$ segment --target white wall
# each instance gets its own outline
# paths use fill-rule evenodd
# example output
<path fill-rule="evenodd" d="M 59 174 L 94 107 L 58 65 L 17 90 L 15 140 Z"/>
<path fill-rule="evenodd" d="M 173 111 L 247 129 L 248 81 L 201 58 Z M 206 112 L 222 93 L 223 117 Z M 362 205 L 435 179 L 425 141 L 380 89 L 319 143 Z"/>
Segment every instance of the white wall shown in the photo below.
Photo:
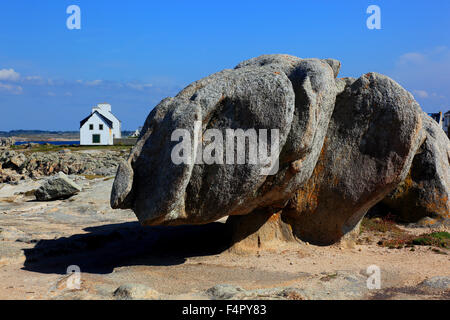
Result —
<path fill-rule="evenodd" d="M 121 138 L 121 123 L 111 112 L 111 105 L 106 103 L 101 103 L 103 104 L 98 104 L 97 106 L 93 107 L 92 112 L 96 111 L 100 113 L 108 119 L 112 121 L 113 123 L 113 127 L 112 131 L 114 139 L 115 138 Z"/>
<path fill-rule="evenodd" d="M 98 114 L 94 114 L 85 124 L 80 128 L 80 145 L 113 145 L 113 135 L 112 131 L 107 124 Z M 93 143 L 92 136 L 94 134 L 100 134 L 100 143 Z M 103 126 L 103 130 L 99 130 L 99 126 L 101 123 Z M 93 130 L 90 130 L 90 125 L 93 125 Z"/>

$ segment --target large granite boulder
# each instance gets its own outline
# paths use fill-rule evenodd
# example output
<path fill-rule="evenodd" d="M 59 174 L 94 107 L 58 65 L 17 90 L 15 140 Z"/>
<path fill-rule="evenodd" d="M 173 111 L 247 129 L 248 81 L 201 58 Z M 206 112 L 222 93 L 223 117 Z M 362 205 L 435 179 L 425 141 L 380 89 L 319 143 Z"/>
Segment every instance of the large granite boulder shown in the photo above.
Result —
<path fill-rule="evenodd" d="M 422 111 L 412 95 L 388 77 L 373 73 L 369 73 L 354 81 L 350 81 L 342 93 L 337 96 L 336 103 L 319 160 L 309 181 L 300 188 L 283 212 L 284 219 L 292 225 L 294 234 L 302 240 L 321 245 L 332 244 L 354 229 L 369 209 L 383 198 L 405 179 L 409 171 L 414 155 L 424 139 L 422 128 Z"/>
<path fill-rule="evenodd" d="M 423 112 L 422 117 L 426 139 L 418 151 L 413 160 L 410 172 L 404 181 L 391 193 L 381 202 L 395 213 L 403 222 L 417 222 L 426 217 L 433 219 L 424 219 L 429 223 L 433 222 L 450 225 L 450 142 L 447 136 L 440 126 L 431 118 Z"/>
<path fill-rule="evenodd" d="M 173 98 L 164 99 L 147 117 L 139 138 L 128 159 L 120 164 L 111 194 L 112 208 L 132 208 L 142 225 L 204 224 L 231 215 L 228 224 L 235 232 L 234 241 L 246 247 L 255 247 L 261 237 L 274 243 L 289 241 L 295 238 L 318 244 L 332 244 L 355 228 L 369 209 L 384 198 L 406 178 L 418 149 L 425 139 L 425 133 L 422 129 L 422 111 L 410 93 L 389 78 L 375 73 L 370 73 L 358 78 L 337 78 L 341 63 L 332 59 L 302 59 L 287 55 L 264 55 L 241 63 L 233 69 L 227 69 L 192 83 Z M 269 161 L 254 160 L 248 152 L 262 143 L 265 137 L 270 145 Z M 231 135 L 232 147 L 228 148 L 228 134 L 230 130 L 241 129 L 243 146 Z M 243 158 L 238 156 L 238 150 L 245 150 Z M 253 130 L 257 136 L 244 136 Z"/>
<path fill-rule="evenodd" d="M 42 184 L 40 188 L 35 191 L 35 195 L 37 200 L 42 201 L 47 201 L 61 199 L 65 199 L 70 197 L 78 193 L 83 189 L 67 177 L 63 172 L 60 172 L 55 175 L 47 180 Z"/>

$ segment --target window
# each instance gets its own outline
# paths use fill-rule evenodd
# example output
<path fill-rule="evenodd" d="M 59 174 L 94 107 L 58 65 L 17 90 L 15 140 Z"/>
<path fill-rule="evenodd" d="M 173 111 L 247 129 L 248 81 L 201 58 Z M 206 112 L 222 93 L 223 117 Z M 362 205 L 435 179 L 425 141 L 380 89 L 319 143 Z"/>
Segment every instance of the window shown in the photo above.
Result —
<path fill-rule="evenodd" d="M 103 124 L 99 124 L 99 130 L 103 130 Z"/>
<path fill-rule="evenodd" d="M 92 137 L 92 143 L 100 143 L 100 135 L 98 134 L 93 134 Z"/>
<path fill-rule="evenodd" d="M 89 124 L 89 130 L 93 130 L 94 129 L 94 125 L 93 124 Z"/>

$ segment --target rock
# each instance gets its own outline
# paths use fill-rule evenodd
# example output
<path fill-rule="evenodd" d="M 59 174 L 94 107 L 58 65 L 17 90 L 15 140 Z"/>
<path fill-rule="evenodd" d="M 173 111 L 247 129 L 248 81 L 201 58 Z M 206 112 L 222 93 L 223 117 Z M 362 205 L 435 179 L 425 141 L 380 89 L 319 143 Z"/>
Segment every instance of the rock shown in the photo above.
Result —
<path fill-rule="evenodd" d="M 27 164 L 28 159 L 26 155 L 22 153 L 14 151 L 5 151 L 7 152 L 0 153 L 0 167 L 7 168 L 15 171 L 18 173 L 20 173 L 25 170 L 26 162 Z"/>
<path fill-rule="evenodd" d="M 436 276 L 422 282 L 421 285 L 427 287 L 434 289 L 450 290 L 450 277 L 446 276 Z"/>
<path fill-rule="evenodd" d="M 342 78 L 336 79 L 336 85 L 338 92 L 338 94 L 342 93 L 346 88 L 347 87 L 352 85 L 357 79 L 355 78 L 349 77 L 345 77 L 347 78 Z"/>
<path fill-rule="evenodd" d="M 15 140 L 14 138 L 6 137 L 0 137 L 0 147 L 9 147 L 15 144 Z"/>
<path fill-rule="evenodd" d="M 362 299 L 367 298 L 370 290 L 367 287 L 367 276 L 344 270 L 339 270 L 332 273 L 324 273 L 316 275 L 309 274 L 305 274 L 307 281 L 301 281 L 301 288 L 293 287 L 285 287 L 263 288 L 251 290 L 246 290 L 240 287 L 227 284 L 214 286 L 206 291 L 206 294 L 213 299 L 230 300 L 335 300 Z"/>
<path fill-rule="evenodd" d="M 341 65 L 336 60 L 302 59 L 287 55 L 265 55 L 239 63 L 232 71 L 227 69 L 192 83 L 173 98 L 164 99 L 148 116 L 138 141 L 132 150 L 128 159 L 119 166 L 111 195 L 112 208 L 132 209 L 142 225 L 205 224 L 230 215 L 229 225 L 237 226 L 236 236 L 247 234 L 248 240 L 246 246 L 255 247 L 255 240 L 270 239 L 288 229 L 285 224 L 291 224 L 295 237 L 313 244 L 333 244 L 345 235 L 351 241 L 358 224 L 369 209 L 379 202 L 406 178 L 415 154 L 425 138 L 422 128 L 422 111 L 413 96 L 389 78 L 375 73 L 369 73 L 358 79 L 350 78 L 336 79 Z M 261 169 L 267 169 L 261 163 L 237 165 L 205 163 L 201 161 L 211 140 L 200 135 L 212 128 L 223 134 L 227 128 L 256 129 L 279 129 L 280 140 L 277 156 L 278 169 L 261 175 Z M 172 132 L 182 128 L 194 143 L 188 143 L 182 152 L 193 156 L 186 162 L 177 164 L 171 159 L 183 136 L 173 140 Z M 277 227 L 272 226 L 268 218 L 279 211 L 283 214 L 276 219 Z M 218 158 L 226 159 L 219 151 Z M 252 224 L 263 229 L 259 232 Z M 252 213 L 263 215 L 256 218 Z"/>
<path fill-rule="evenodd" d="M 96 175 L 102 176 L 106 177 L 113 176 L 116 174 L 117 168 L 115 167 L 101 167 L 99 168 L 94 170 L 93 173 Z"/>
<path fill-rule="evenodd" d="M 163 100 L 150 114 L 145 123 L 142 133 L 127 162 L 120 165 L 111 196 L 111 207 L 116 208 L 132 208 L 143 225 L 195 223 L 207 223 L 229 215 L 241 215 L 250 213 L 257 208 L 270 206 L 281 207 L 310 176 L 320 153 L 337 92 L 333 70 L 328 63 L 317 59 L 301 59 L 286 55 L 268 55 L 242 62 L 233 70 L 225 70 L 193 83 L 179 93 L 176 97 Z M 221 165 L 191 164 L 173 165 L 170 152 L 178 142 L 171 142 L 170 136 L 176 128 L 186 128 L 192 138 L 194 134 L 194 124 L 195 120 L 201 120 L 202 130 L 217 129 L 223 133 L 227 128 L 255 129 L 279 129 L 279 152 L 274 152 L 275 159 L 279 153 L 279 170 L 270 175 L 261 173 L 262 165 Z M 205 149 L 209 143 L 203 139 L 202 148 L 194 146 L 189 151 Z M 196 153 L 196 161 L 200 158 Z"/>
<path fill-rule="evenodd" d="M 228 284 L 218 284 L 211 288 L 206 291 L 206 294 L 213 298 L 211 299 L 224 300 L 230 299 L 232 298 L 238 294 L 244 292 L 244 290 L 240 287 L 235 286 Z"/>
<path fill-rule="evenodd" d="M 341 67 L 341 65 L 340 61 L 333 59 L 324 59 L 323 61 L 330 65 L 330 66 L 333 70 L 334 74 L 334 76 L 336 79 L 338 75 Z"/>
<path fill-rule="evenodd" d="M 335 108 L 329 126 L 322 152 L 312 175 L 308 182 L 300 188 L 283 212 L 284 219 L 292 225 L 294 234 L 303 241 L 321 245 L 328 245 L 336 242 L 356 227 L 368 210 L 395 188 L 408 174 L 413 158 L 424 139 L 422 128 L 422 111 L 412 95 L 388 77 L 374 73 L 370 73 L 361 77 L 337 96 Z"/>
<path fill-rule="evenodd" d="M 7 151 L 0 154 L 0 183 L 15 183 L 25 178 L 22 171 L 25 169 L 17 167 L 18 164 L 23 166 L 22 160 L 24 155 L 19 154 L 14 151 Z"/>
<path fill-rule="evenodd" d="M 119 152 L 99 151 L 94 153 L 88 152 L 32 152 L 26 156 L 22 153 L 9 150 L 0 153 L 0 167 L 8 168 L 21 175 L 34 178 L 54 174 L 58 172 L 63 172 L 67 174 L 87 174 L 112 175 L 116 172 L 118 163 L 127 156 Z"/>
<path fill-rule="evenodd" d="M 158 292 L 144 285 L 140 284 L 125 284 L 117 288 L 113 294 L 115 298 L 123 300 L 149 300 L 158 299 L 160 295 Z"/>
<path fill-rule="evenodd" d="M 415 156 L 409 173 L 406 179 L 391 193 L 383 200 L 383 204 L 387 205 L 404 222 L 417 222 L 427 217 L 433 219 L 427 219 L 426 223 L 430 226 L 439 222 L 447 225 L 450 220 L 450 142 L 447 136 L 440 126 L 431 118 L 423 112 L 422 117 L 426 139 Z"/>
<path fill-rule="evenodd" d="M 406 226 L 412 228 L 425 228 L 429 230 L 432 229 L 437 230 L 435 231 L 448 230 L 450 227 L 450 219 L 446 218 L 444 219 L 440 219 L 428 217 L 423 217 L 425 218 L 422 218 L 416 222 L 407 223 Z"/>
<path fill-rule="evenodd" d="M 220 284 L 211 288 L 206 291 L 206 295 L 210 297 L 213 300 L 304 300 L 304 291 L 296 288 L 272 288 L 266 289 L 246 290 L 240 287 L 235 286 L 227 284 Z"/>
<path fill-rule="evenodd" d="M 47 180 L 35 193 L 36 199 L 40 201 L 46 201 L 67 198 L 80 192 L 82 188 L 68 178 L 64 173 L 60 172 L 59 173 Z"/>
<path fill-rule="evenodd" d="M 26 157 L 23 153 L 19 153 L 10 158 L 10 163 L 16 167 L 18 169 L 22 168 L 27 159 Z"/>
<path fill-rule="evenodd" d="M 286 245 L 290 244 L 299 245 L 293 234 L 290 226 L 281 220 L 281 212 L 273 214 L 270 211 L 256 210 L 248 215 L 240 216 L 230 216 L 226 221 L 232 237 L 232 242 L 229 251 L 235 253 L 242 254 L 246 254 L 250 252 L 256 252 L 260 250 L 278 250 L 285 249 Z"/>

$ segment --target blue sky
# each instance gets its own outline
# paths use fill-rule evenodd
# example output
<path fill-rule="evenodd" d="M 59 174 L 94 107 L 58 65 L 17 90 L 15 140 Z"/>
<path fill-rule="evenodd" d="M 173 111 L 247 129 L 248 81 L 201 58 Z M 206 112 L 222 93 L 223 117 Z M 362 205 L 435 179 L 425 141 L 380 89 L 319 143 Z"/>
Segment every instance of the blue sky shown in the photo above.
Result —
<path fill-rule="evenodd" d="M 312 1 L 233 1 L 158 1 L 48 0 L 32 1 L 17 0 L 0 2 L 0 131 L 13 129 L 78 130 L 80 120 L 89 114 L 91 106 L 100 102 L 112 103 L 113 112 L 122 120 L 124 130 L 133 129 L 142 124 L 150 111 L 163 97 L 172 96 L 189 83 L 224 68 L 231 68 L 243 60 L 263 54 L 286 53 L 301 57 L 335 58 L 342 62 L 341 76 L 358 76 L 373 71 L 388 75 L 412 92 L 425 111 L 430 112 L 450 110 L 450 0 L 419 1 L 380 0 Z M 366 27 L 367 7 L 373 4 L 381 8 L 381 30 L 370 30 Z M 81 30 L 68 30 L 66 8 L 73 3 L 81 8 Z"/>

